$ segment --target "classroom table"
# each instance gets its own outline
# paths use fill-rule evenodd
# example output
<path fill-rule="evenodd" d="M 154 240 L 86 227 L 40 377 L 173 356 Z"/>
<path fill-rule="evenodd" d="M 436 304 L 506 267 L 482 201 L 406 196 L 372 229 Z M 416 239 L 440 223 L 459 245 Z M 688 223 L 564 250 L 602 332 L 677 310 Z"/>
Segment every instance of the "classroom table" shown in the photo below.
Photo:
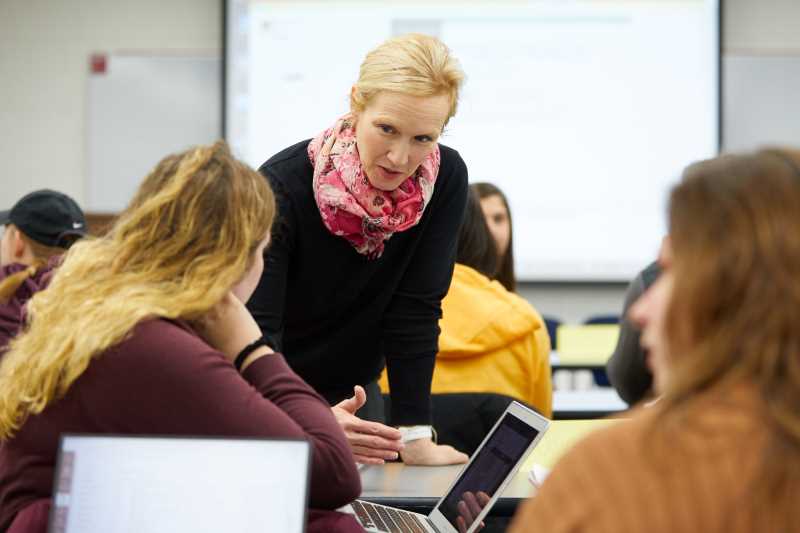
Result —
<path fill-rule="evenodd" d="M 611 354 L 603 353 L 590 354 L 570 355 L 566 357 L 562 357 L 560 353 L 556 351 L 551 351 L 550 358 L 551 371 L 562 370 L 605 370 L 606 365 Z"/>
<path fill-rule="evenodd" d="M 553 391 L 553 419 L 585 419 L 601 417 L 618 413 L 628 409 L 628 405 L 621 398 L 613 387 L 603 387 L 584 390 L 560 391 Z"/>
<path fill-rule="evenodd" d="M 560 325 L 557 332 L 557 343 L 558 349 L 551 352 L 550 360 L 552 369 L 603 369 L 616 346 L 620 328 L 618 324 L 594 324 L 590 325 Z"/>
<path fill-rule="evenodd" d="M 370 465 L 361 467 L 362 494 L 361 499 L 385 505 L 396 507 L 423 514 L 428 514 L 448 489 L 464 465 L 436 466 L 407 466 L 401 463 L 389 463 L 382 465 Z M 519 503 L 530 495 L 534 487 L 528 479 L 528 471 L 519 471 L 506 488 L 488 515 L 487 531 L 502 531 L 515 512 Z"/>
<path fill-rule="evenodd" d="M 427 515 L 448 489 L 464 465 L 438 466 L 407 466 L 399 462 L 382 465 L 361 466 L 362 499 Z M 486 526 L 484 533 L 501 532 L 505 530 L 521 502 L 535 493 L 535 489 L 529 478 L 529 471 L 536 465 L 547 470 L 553 467 L 557 460 L 577 442 L 592 431 L 606 427 L 620 421 L 606 420 L 571 420 L 567 421 L 553 421 L 550 427 L 503 492 L 485 520 Z"/>

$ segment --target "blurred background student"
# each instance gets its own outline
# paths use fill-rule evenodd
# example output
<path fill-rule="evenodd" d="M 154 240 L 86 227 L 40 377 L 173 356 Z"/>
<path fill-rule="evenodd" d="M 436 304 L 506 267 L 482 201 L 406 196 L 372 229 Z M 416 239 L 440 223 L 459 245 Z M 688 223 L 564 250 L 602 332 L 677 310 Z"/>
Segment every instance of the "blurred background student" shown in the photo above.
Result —
<path fill-rule="evenodd" d="M 486 182 L 471 183 L 471 188 L 476 191 L 480 199 L 480 205 L 488 227 L 496 244 L 498 259 L 498 264 L 495 274 L 491 277 L 497 280 L 510 292 L 516 292 L 516 280 L 514 268 L 513 239 L 513 232 L 511 212 L 505 194 L 494 184 Z"/>
<path fill-rule="evenodd" d="M 441 304 L 452 275 L 458 229 L 462 219 L 468 184 L 467 167 L 458 152 L 438 143 L 446 123 L 455 115 L 463 72 L 448 48 L 436 38 L 420 34 L 408 34 L 387 40 L 366 55 L 350 94 L 350 113 L 338 118 L 330 117 L 331 127 L 272 156 L 260 169 L 276 191 L 279 214 L 264 276 L 248 305 L 271 344 L 285 352 L 292 367 L 333 405 L 351 396 L 356 385 L 356 401 L 363 402 L 362 385 L 366 391 L 366 403 L 355 416 L 339 417 L 359 462 L 379 464 L 400 454 L 408 464 L 446 464 L 466 462 L 468 457 L 449 446 L 438 446 L 432 441 L 430 387 L 436 352 Z M 386 414 L 377 380 L 385 365 L 392 388 L 391 408 Z M 399 431 L 382 424 L 399 425 Z"/>
<path fill-rule="evenodd" d="M 24 304 L 37 292 L 45 286 L 52 274 L 53 263 L 51 259 L 64 253 L 74 241 L 86 234 L 86 222 L 83 211 L 71 197 L 56 191 L 43 189 L 25 195 L 10 210 L 0 211 L 0 223 L 4 228 L 0 244 L 0 354 L 4 351 L 9 341 L 19 330 L 22 324 Z"/>
<path fill-rule="evenodd" d="M 641 345 L 641 333 L 638 325 L 634 323 L 629 314 L 630 309 L 635 303 L 657 279 L 661 269 L 656 260 L 639 273 L 629 285 L 626 293 L 620 323 L 620 331 L 615 349 L 606 365 L 606 372 L 611 385 L 616 389 L 622 399 L 630 405 L 634 405 L 644 399 L 652 396 L 652 373 L 646 363 L 646 351 Z"/>
<path fill-rule="evenodd" d="M 596 432 L 577 445 L 557 464 L 537 495 L 522 506 L 511 528 L 514 533 L 540 531 L 555 533 L 590 531 L 601 533 L 651 532 L 724 533 L 796 531 L 800 522 L 800 408 L 800 151 L 763 150 L 754 154 L 727 155 L 690 166 L 669 197 L 669 237 L 661 250 L 661 275 L 629 313 L 640 326 L 659 401 L 651 408 L 638 410 L 630 421 Z"/>
<path fill-rule="evenodd" d="M 65 256 L 49 285 L 28 301 L 26 329 L 12 340 L 0 368 L 0 530 L 44 531 L 53 488 L 53 476 L 61 432 L 114 434 L 248 436 L 306 438 L 313 446 L 309 500 L 311 508 L 333 510 L 352 501 L 360 492 L 360 480 L 350 447 L 327 402 L 289 368 L 282 355 L 272 352 L 243 302 L 251 295 L 263 271 L 263 257 L 275 211 L 274 197 L 264 177 L 232 157 L 224 141 L 164 158 L 144 180 L 132 202 L 105 237 L 78 241 Z M 358 531 L 355 521 L 335 512 L 312 512 L 309 531 Z"/>
<path fill-rule="evenodd" d="M 432 387 L 433 393 L 460 392 L 491 392 L 506 395 L 527 403 L 549 418 L 552 413 L 552 391 L 549 359 L 550 343 L 541 316 L 525 299 L 506 289 L 495 277 L 498 273 L 498 246 L 487 226 L 477 191 L 471 189 L 463 222 L 459 235 L 455 270 L 449 291 L 442 304 L 443 312 L 439 349 Z"/>
<path fill-rule="evenodd" d="M 512 398 L 527 403 L 546 416 L 552 416 L 552 394 L 549 338 L 541 316 L 528 302 L 493 279 L 498 273 L 498 246 L 487 225 L 477 190 L 471 187 L 464 218 L 459 234 L 455 268 L 449 290 L 442 302 L 443 315 L 440 323 L 439 349 L 432 384 L 435 424 L 442 442 L 460 444 L 464 450 L 473 451 Z M 384 374 L 381 384 L 385 391 L 389 386 Z"/>

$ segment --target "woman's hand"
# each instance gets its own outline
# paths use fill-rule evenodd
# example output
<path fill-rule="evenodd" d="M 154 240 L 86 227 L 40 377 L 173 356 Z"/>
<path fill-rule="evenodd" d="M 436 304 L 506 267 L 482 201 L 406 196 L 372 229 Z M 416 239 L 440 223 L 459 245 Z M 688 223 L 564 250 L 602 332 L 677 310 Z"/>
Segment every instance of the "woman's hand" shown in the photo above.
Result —
<path fill-rule="evenodd" d="M 408 465 L 441 465 L 460 464 L 468 462 L 469 458 L 466 454 L 458 451 L 451 446 L 447 445 L 438 445 L 428 438 L 423 438 L 407 442 L 401 453 L 403 462 Z"/>
<path fill-rule="evenodd" d="M 475 493 L 468 491 L 462 494 L 462 498 L 457 505 L 459 515 L 456 519 L 459 531 L 459 533 L 466 533 L 475 521 L 478 516 L 489 502 L 490 498 L 485 492 L 481 491 Z M 476 531 L 483 529 L 484 525 L 482 521 Z"/>
<path fill-rule="evenodd" d="M 343 401 L 331 408 L 337 421 L 344 431 L 357 462 L 364 464 L 382 464 L 387 460 L 397 459 L 399 451 L 403 449 L 400 430 L 378 423 L 362 420 L 355 416 L 356 411 L 366 403 L 366 394 L 362 386 L 354 386 L 354 396 Z"/>
<path fill-rule="evenodd" d="M 262 336 L 262 332 L 245 305 L 230 291 L 222 300 L 203 317 L 194 323 L 198 333 L 213 347 L 223 353 L 229 360 L 233 361 L 243 348 Z M 265 354 L 272 352 L 268 348 L 262 347 L 256 353 L 266 350 Z"/>

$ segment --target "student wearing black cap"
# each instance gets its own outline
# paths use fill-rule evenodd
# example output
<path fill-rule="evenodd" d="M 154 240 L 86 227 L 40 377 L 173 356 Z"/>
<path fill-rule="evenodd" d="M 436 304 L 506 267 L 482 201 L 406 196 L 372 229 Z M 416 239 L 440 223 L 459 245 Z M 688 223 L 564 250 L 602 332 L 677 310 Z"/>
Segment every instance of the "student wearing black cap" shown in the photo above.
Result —
<path fill-rule="evenodd" d="M 65 194 L 46 189 L 29 193 L 21 199 L 9 210 L 0 212 L 0 224 L 5 226 L 0 243 L 0 355 L 10 339 L 15 336 L 22 324 L 23 306 L 34 294 L 45 287 L 49 281 L 54 263 L 51 259 L 62 254 L 76 240 L 86 234 L 86 222 L 82 210 L 74 200 Z"/>

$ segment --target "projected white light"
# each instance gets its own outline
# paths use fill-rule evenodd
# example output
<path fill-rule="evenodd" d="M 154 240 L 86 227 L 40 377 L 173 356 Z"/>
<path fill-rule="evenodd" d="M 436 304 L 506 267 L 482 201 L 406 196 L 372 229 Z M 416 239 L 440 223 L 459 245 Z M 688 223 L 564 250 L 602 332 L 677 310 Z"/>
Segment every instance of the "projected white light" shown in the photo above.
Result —
<path fill-rule="evenodd" d="M 264 1 L 228 0 L 226 136 L 237 154 L 255 167 L 289 144 L 314 136 L 348 110 L 348 93 L 365 53 L 391 35 L 415 31 L 438 35 L 453 51 L 468 74 L 458 112 L 440 141 L 458 150 L 467 163 L 471 181 L 492 181 L 508 194 L 511 203 L 518 277 L 523 280 L 627 280 L 654 258 L 664 231 L 665 195 L 687 163 L 717 154 L 719 131 L 719 8 L 717 0 L 652 1 L 474 2 L 431 3 Z"/>

